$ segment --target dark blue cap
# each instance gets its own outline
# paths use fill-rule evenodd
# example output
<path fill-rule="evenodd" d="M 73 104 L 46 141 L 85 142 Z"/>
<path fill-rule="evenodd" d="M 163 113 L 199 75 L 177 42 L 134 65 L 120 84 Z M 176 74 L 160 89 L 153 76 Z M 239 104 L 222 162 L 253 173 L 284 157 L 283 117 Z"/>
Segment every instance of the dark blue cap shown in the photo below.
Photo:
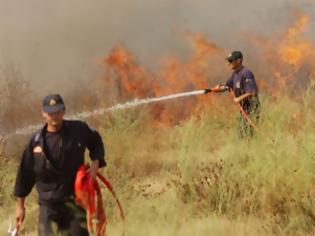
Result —
<path fill-rule="evenodd" d="M 43 111 L 48 113 L 52 113 L 60 111 L 64 109 L 65 109 L 65 105 L 63 101 L 63 100 L 59 94 L 54 94 L 46 96 L 43 100 Z"/>
<path fill-rule="evenodd" d="M 235 51 L 231 52 L 228 56 L 227 58 L 226 56 L 226 60 L 231 63 L 231 62 L 236 60 L 239 59 L 243 59 L 243 56 L 241 52 L 239 51 Z"/>

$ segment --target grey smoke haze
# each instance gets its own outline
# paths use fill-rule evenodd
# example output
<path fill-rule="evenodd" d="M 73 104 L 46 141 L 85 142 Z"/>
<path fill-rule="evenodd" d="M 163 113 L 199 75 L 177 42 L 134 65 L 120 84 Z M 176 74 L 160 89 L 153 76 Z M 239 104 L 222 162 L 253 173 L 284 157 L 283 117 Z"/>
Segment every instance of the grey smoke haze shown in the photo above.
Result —
<path fill-rule="evenodd" d="M 0 0 L 0 57 L 1 63 L 13 63 L 17 65 L 26 79 L 31 81 L 34 88 L 43 92 L 55 91 L 57 86 L 62 80 L 66 81 L 91 77 L 98 75 L 98 69 L 97 60 L 105 56 L 112 47 L 121 43 L 134 53 L 139 61 L 145 65 L 150 66 L 166 55 L 175 55 L 182 56 L 186 54 L 189 47 L 181 35 L 175 34 L 173 30 L 188 30 L 192 32 L 202 32 L 213 42 L 224 48 L 233 48 L 241 44 L 235 36 L 238 32 L 251 30 L 267 35 L 291 24 L 291 12 L 295 9 L 304 10 L 311 18 L 311 28 L 314 28 L 315 14 L 315 0 L 245 0 L 241 1 L 227 0 L 138 0 L 55 0 L 51 1 L 35 0 Z"/>

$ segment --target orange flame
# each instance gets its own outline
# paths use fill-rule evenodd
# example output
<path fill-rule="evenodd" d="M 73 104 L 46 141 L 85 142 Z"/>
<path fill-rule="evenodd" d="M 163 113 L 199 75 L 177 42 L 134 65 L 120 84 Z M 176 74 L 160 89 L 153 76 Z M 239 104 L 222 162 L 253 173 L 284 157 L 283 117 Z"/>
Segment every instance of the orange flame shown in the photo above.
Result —
<path fill-rule="evenodd" d="M 191 44 L 192 50 L 190 57 L 184 60 L 176 57 L 163 59 L 160 68 L 155 72 L 150 71 L 137 63 L 136 58 L 133 54 L 121 45 L 115 47 L 105 59 L 103 64 L 107 72 L 103 78 L 106 82 L 108 86 L 117 90 L 116 99 L 120 102 L 136 98 L 156 97 L 181 92 L 211 87 L 219 82 L 224 83 L 227 78 L 222 81 L 222 76 L 228 76 L 230 72 L 228 72 L 224 66 L 224 59 L 227 50 L 221 48 L 209 40 L 201 33 L 196 33 L 186 32 L 182 34 L 188 39 Z M 309 17 L 300 12 L 292 26 L 282 32 L 284 34 L 276 34 L 264 37 L 256 33 L 252 33 L 246 36 L 247 42 L 252 43 L 253 47 L 249 47 L 245 53 L 245 61 L 253 71 L 261 91 L 270 90 L 271 94 L 275 95 L 280 91 L 289 91 L 299 85 L 306 85 L 310 79 L 310 74 L 314 74 L 314 68 L 309 58 L 315 56 L 315 48 L 314 44 L 306 38 L 309 21 Z M 150 106 L 152 116 L 157 120 L 167 124 L 172 124 L 186 118 L 198 107 L 200 111 L 211 103 L 210 96 L 196 96 L 161 103 Z M 217 81 L 219 77 L 221 81 Z M 247 61 L 248 58 L 252 59 Z"/>
<path fill-rule="evenodd" d="M 308 16 L 301 13 L 299 14 L 299 18 L 297 21 L 293 26 L 288 29 L 283 40 L 280 45 L 279 49 L 279 53 L 284 61 L 290 64 L 295 66 L 300 65 L 302 60 L 303 60 L 303 57 L 307 56 L 311 50 L 312 46 L 311 43 L 301 37 L 301 33 L 307 29 L 309 22 L 309 18 Z"/>
<path fill-rule="evenodd" d="M 105 60 L 105 64 L 109 66 L 114 72 L 116 76 L 116 85 L 118 89 L 120 99 L 129 98 L 135 95 L 139 97 L 146 97 L 150 90 L 150 86 L 147 80 L 148 76 L 145 70 L 136 63 L 132 54 L 128 50 L 121 46 L 117 46 L 112 50 L 110 54 Z"/>
<path fill-rule="evenodd" d="M 277 33 L 272 34 L 267 37 L 254 32 L 245 33 L 246 39 L 251 43 L 251 47 L 247 47 L 249 51 L 253 47 L 250 63 L 253 63 L 251 67 L 255 74 L 259 85 L 261 80 L 265 81 L 264 90 L 268 89 L 272 94 L 287 93 L 298 88 L 305 89 L 309 84 L 311 79 L 310 75 L 314 73 L 314 66 L 312 59 L 315 55 L 315 44 L 307 38 L 308 33 L 309 17 L 302 12 L 299 12 L 294 15 L 295 20 L 292 25 L 279 34 Z"/>
<path fill-rule="evenodd" d="M 164 61 L 162 68 L 155 73 L 151 72 L 137 64 L 132 54 L 121 45 L 113 48 L 110 54 L 105 58 L 104 62 L 105 68 L 113 72 L 110 76 L 114 77 L 114 82 L 111 86 L 116 87 L 118 91 L 117 97 L 121 100 L 136 98 L 154 97 L 171 94 L 178 92 L 188 91 L 210 87 L 208 79 L 211 66 L 208 61 L 215 55 L 222 53 L 222 50 L 212 43 L 207 41 L 205 37 L 201 34 L 186 33 L 187 37 L 191 41 L 194 51 L 192 57 L 185 62 L 177 58 L 169 58 Z M 209 102 L 209 96 L 206 98 L 201 96 L 197 97 L 177 100 L 176 102 L 172 101 L 151 106 L 151 110 L 155 119 L 167 123 L 173 123 L 186 117 L 201 104 Z"/>

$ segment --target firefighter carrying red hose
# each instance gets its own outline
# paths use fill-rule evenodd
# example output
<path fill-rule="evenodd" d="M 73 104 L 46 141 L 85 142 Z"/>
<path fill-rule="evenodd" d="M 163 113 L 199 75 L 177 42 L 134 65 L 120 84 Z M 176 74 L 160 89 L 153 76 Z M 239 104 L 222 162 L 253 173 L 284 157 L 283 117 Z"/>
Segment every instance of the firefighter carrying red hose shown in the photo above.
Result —
<path fill-rule="evenodd" d="M 98 132 L 92 129 L 84 122 L 63 119 L 65 112 L 65 106 L 61 96 L 57 94 L 46 96 L 43 101 L 42 112 L 46 124 L 32 136 L 23 153 L 16 179 L 14 191 L 17 201 L 16 227 L 19 228 L 25 217 L 25 199 L 29 194 L 35 184 L 38 192 L 39 201 L 39 217 L 38 236 L 54 235 L 60 233 L 65 233 L 66 235 L 85 236 L 89 235 L 86 219 L 86 211 L 75 200 L 75 191 L 74 187 L 76 175 L 79 168 L 84 162 L 84 153 L 87 148 L 91 159 L 91 167 L 86 170 L 92 180 L 95 180 L 98 168 L 106 166 L 104 157 L 105 153 L 102 139 Z"/>

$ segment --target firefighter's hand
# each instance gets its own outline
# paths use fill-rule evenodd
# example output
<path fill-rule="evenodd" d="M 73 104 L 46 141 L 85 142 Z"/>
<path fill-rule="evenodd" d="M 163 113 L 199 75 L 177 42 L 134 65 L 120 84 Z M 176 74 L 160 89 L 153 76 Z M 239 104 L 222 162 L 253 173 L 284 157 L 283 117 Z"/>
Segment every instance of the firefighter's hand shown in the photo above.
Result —
<path fill-rule="evenodd" d="M 234 103 L 238 104 L 240 102 L 240 98 L 239 97 L 235 97 L 233 98 L 234 102 Z"/>
<path fill-rule="evenodd" d="M 25 207 L 19 207 L 17 208 L 16 217 L 16 227 L 18 230 L 21 226 L 24 220 L 25 216 Z"/>
<path fill-rule="evenodd" d="M 90 173 L 92 179 L 94 180 L 96 179 L 97 171 L 99 166 L 99 162 L 100 161 L 96 160 L 94 161 L 93 161 L 90 167 L 87 171 L 89 173 Z"/>
<path fill-rule="evenodd" d="M 227 86 L 223 85 L 216 85 L 215 87 L 211 88 L 211 91 L 216 93 L 225 92 L 227 90 Z"/>

